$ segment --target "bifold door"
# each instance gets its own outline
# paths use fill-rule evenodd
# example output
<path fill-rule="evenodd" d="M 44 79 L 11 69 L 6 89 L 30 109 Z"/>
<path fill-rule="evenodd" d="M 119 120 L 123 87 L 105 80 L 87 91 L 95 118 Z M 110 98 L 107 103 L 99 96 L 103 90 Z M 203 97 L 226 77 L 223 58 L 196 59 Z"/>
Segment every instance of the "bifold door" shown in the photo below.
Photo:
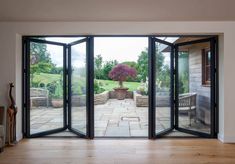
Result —
<path fill-rule="evenodd" d="M 88 118 L 87 120 L 88 112 L 88 99 L 87 95 L 88 79 L 87 61 L 88 51 L 88 39 L 86 38 L 69 44 L 68 47 L 68 73 L 69 71 L 68 78 L 68 91 L 69 95 L 68 96 L 69 100 L 68 107 L 69 111 L 68 114 L 68 126 L 70 130 L 80 136 L 85 137 L 87 136 Z"/>
<path fill-rule="evenodd" d="M 216 120 L 215 121 L 216 115 L 216 83 L 216 38 L 209 38 L 207 39 L 203 39 L 192 41 L 175 44 L 175 66 L 176 70 L 175 83 L 176 88 L 175 93 L 175 126 L 177 130 L 186 133 L 203 137 L 214 137 L 216 130 L 215 126 Z M 183 88 L 181 84 L 186 83 L 186 75 L 188 78 L 188 88 Z M 186 66 L 185 60 L 188 59 L 188 65 Z"/>
<path fill-rule="evenodd" d="M 178 43 L 176 42 L 172 43 L 153 37 L 150 41 L 150 51 L 151 65 L 149 69 L 150 73 L 150 84 L 149 88 L 150 92 L 150 122 L 154 123 L 152 128 L 150 125 L 150 130 L 155 131 L 153 138 L 161 137 L 176 130 L 186 134 L 195 135 L 201 137 L 214 137 L 216 134 L 216 111 L 216 72 L 216 38 L 195 39 L 192 41 L 183 41 Z M 181 40 L 189 40 L 187 38 Z"/>
<path fill-rule="evenodd" d="M 34 137 L 47 135 L 55 133 L 60 132 L 66 129 L 67 124 L 66 113 L 66 71 L 66 45 L 62 43 L 53 42 L 44 40 L 36 39 L 27 39 L 24 43 L 24 49 L 26 52 L 24 57 L 23 72 L 24 80 L 23 84 L 24 90 L 24 97 L 23 102 L 25 111 L 24 113 L 26 120 L 25 128 L 25 132 L 28 137 Z"/>
<path fill-rule="evenodd" d="M 153 112 L 155 129 L 154 128 L 155 133 L 155 137 L 160 137 L 172 131 L 174 127 L 174 48 L 173 44 L 156 38 L 153 38 L 153 45 L 152 49 L 153 49 L 152 53 L 153 58 L 152 63 L 152 72 L 153 70 L 152 78 L 153 104 L 154 102 L 153 109 L 152 113 Z"/>
<path fill-rule="evenodd" d="M 68 44 L 29 37 L 25 37 L 23 47 L 23 80 L 24 134 L 28 137 L 36 137 L 43 136 L 63 131 L 67 129 L 81 137 L 90 138 L 94 138 L 94 53 L 94 41 L 93 37 L 85 37 L 77 41 Z M 192 41 L 185 41 L 188 39 L 181 39 L 184 41 L 179 42 L 179 37 L 172 42 L 149 36 L 148 70 L 149 74 L 148 84 L 149 118 L 148 116 L 149 128 L 149 138 L 154 138 L 161 137 L 175 130 L 185 133 L 202 137 L 214 137 L 216 134 L 216 87 L 217 83 L 216 68 L 216 39 L 208 37 L 205 39 L 195 39 Z"/>
<path fill-rule="evenodd" d="M 91 114 L 90 110 L 92 107 L 92 96 L 90 87 L 94 83 L 91 81 L 93 72 L 88 70 L 93 68 L 90 63 L 92 59 L 91 48 L 92 40 L 89 36 L 82 39 L 68 44 L 50 41 L 43 39 L 25 38 L 23 46 L 24 50 L 23 73 L 24 79 L 23 83 L 24 93 L 23 97 L 24 109 L 24 116 L 25 120 L 24 127 L 24 132 L 27 137 L 38 137 L 60 132 L 64 131 L 67 129 L 81 137 L 90 137 L 92 133 L 90 129 L 92 120 L 88 118 Z M 90 62 L 87 61 L 91 58 Z"/>

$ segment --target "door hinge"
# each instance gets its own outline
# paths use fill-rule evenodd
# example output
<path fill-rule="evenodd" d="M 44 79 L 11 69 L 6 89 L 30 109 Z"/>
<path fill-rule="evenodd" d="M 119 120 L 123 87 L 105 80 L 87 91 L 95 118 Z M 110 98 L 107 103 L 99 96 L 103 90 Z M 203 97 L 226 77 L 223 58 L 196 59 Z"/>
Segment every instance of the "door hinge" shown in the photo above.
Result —
<path fill-rule="evenodd" d="M 214 103 L 214 107 L 217 108 L 217 103 Z"/>
<path fill-rule="evenodd" d="M 68 68 L 66 68 L 65 73 L 67 76 L 69 72 Z"/>

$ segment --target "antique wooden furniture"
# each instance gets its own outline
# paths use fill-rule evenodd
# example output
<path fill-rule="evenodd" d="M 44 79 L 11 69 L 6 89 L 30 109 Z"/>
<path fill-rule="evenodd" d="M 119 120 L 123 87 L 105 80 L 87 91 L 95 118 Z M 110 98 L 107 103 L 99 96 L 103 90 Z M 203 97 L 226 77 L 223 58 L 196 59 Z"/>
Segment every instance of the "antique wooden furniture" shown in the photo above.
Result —
<path fill-rule="evenodd" d="M 4 148 L 5 144 L 5 139 L 6 135 L 5 131 L 6 133 L 6 112 L 5 108 L 1 106 L 0 109 L 0 152 L 2 152 Z"/>
<path fill-rule="evenodd" d="M 43 100 L 46 101 L 46 105 L 48 108 L 49 104 L 49 93 L 47 89 L 39 88 L 30 88 L 30 104 L 31 108 L 33 106 L 33 102 L 35 101 L 39 101 Z"/>
<path fill-rule="evenodd" d="M 196 122 L 196 100 L 197 94 L 195 93 L 187 93 L 185 94 L 180 94 L 179 97 L 179 105 L 178 103 L 179 110 L 179 114 L 183 113 L 187 113 L 188 114 L 189 122 L 190 127 L 191 125 L 191 121 L 193 117 L 195 122 Z"/>

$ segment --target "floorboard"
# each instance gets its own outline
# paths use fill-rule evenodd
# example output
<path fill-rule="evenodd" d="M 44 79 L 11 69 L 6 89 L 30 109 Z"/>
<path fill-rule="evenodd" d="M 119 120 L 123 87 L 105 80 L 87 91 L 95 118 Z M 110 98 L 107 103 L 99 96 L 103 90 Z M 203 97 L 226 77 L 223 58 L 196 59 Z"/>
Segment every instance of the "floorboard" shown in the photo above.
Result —
<path fill-rule="evenodd" d="M 109 164 L 141 164 L 170 163 L 178 164 L 186 163 L 184 164 L 195 163 L 235 163 L 235 144 L 224 144 L 215 139 L 161 139 L 156 140 L 140 139 L 97 139 L 93 140 L 61 138 L 42 138 L 38 139 L 24 139 L 14 147 L 7 147 L 4 152 L 0 154 L 0 164 L 81 164 L 86 163 Z"/>

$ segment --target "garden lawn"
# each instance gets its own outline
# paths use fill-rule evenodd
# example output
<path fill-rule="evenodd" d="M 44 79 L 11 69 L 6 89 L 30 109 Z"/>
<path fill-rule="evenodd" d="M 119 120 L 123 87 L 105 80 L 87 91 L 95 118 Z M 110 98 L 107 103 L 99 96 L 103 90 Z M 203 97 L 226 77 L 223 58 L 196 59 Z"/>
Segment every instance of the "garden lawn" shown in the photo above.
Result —
<path fill-rule="evenodd" d="M 117 81 L 109 80 L 99 80 L 101 79 L 97 80 L 97 81 L 101 82 L 102 85 L 100 86 L 103 88 L 107 91 L 113 91 L 113 87 L 114 88 L 118 87 L 118 83 Z M 129 91 L 133 91 L 137 90 L 137 89 L 140 84 L 139 82 L 125 82 L 123 83 L 124 87 L 130 88 L 129 89 Z"/>
<path fill-rule="evenodd" d="M 35 73 L 33 77 L 34 77 L 33 80 L 33 82 L 42 83 L 44 83 L 46 85 L 49 83 L 51 83 L 55 81 L 60 81 L 58 80 L 62 79 L 62 75 L 58 74 L 53 74 L 43 73 L 37 74 Z"/>
<path fill-rule="evenodd" d="M 63 77 L 59 74 L 53 74 L 42 73 L 38 74 L 35 74 L 34 77 L 33 81 L 35 82 L 44 83 L 46 85 L 54 81 L 58 81 Z M 101 87 L 103 88 L 107 91 L 112 91 L 114 87 L 115 88 L 118 87 L 118 83 L 117 81 L 109 80 L 103 80 L 97 79 L 97 81 L 101 82 Z M 81 78 L 79 78 L 75 76 L 73 81 L 73 90 L 76 92 L 74 93 L 78 92 L 79 89 L 80 91 L 81 86 L 84 85 L 84 81 L 82 80 L 81 82 Z M 140 84 L 139 82 L 124 82 L 124 87 L 130 88 L 129 89 L 129 91 L 135 91 Z"/>

